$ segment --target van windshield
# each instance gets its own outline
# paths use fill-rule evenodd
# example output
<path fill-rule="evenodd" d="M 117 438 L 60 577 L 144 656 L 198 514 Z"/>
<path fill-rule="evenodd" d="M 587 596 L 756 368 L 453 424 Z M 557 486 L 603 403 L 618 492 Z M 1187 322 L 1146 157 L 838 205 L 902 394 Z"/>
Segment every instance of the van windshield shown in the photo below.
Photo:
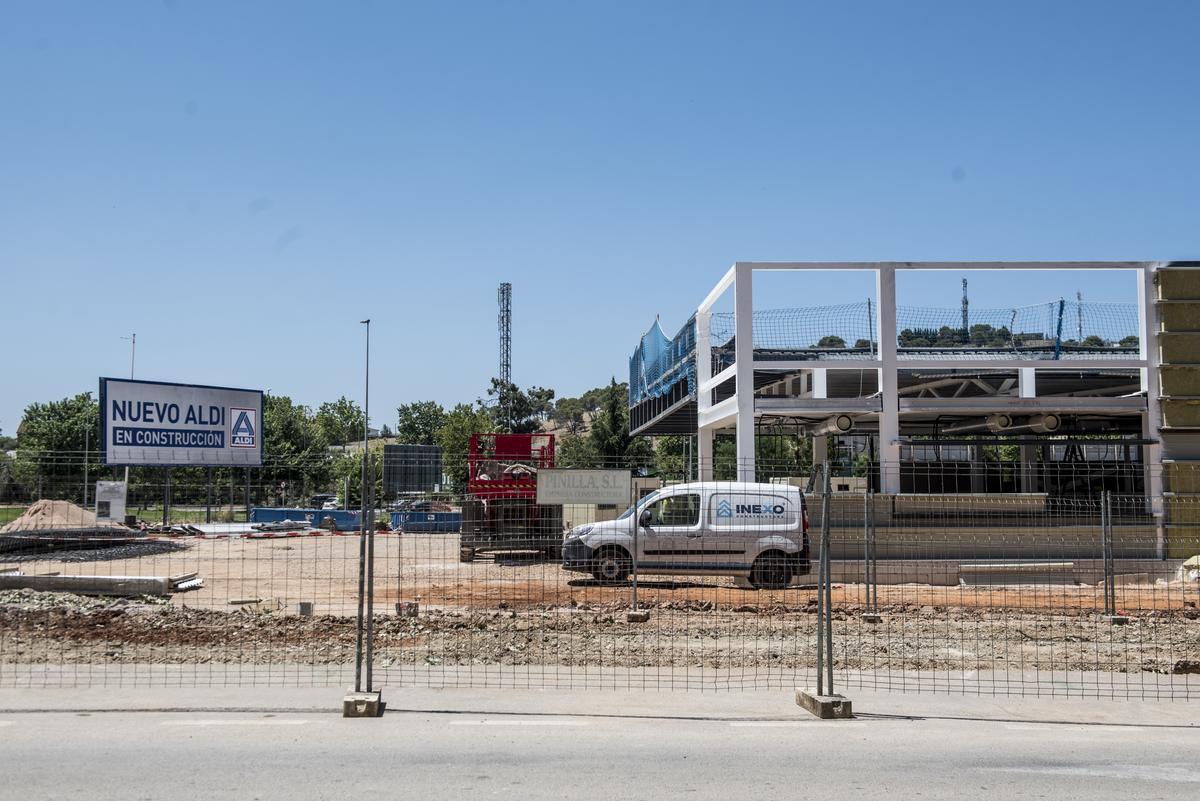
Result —
<path fill-rule="evenodd" d="M 660 491 L 655 491 L 646 496 L 638 501 L 635 505 L 628 508 L 620 515 L 615 519 L 619 520 L 623 520 L 629 517 L 635 508 L 645 506 L 651 503 L 660 495 Z"/>

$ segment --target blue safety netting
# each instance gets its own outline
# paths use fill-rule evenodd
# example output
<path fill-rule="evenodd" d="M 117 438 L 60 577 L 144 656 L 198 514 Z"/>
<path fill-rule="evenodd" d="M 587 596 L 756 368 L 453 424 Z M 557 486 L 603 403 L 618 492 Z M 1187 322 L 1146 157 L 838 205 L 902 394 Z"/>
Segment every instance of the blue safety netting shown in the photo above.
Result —
<path fill-rule="evenodd" d="M 647 398 L 660 397 L 668 393 L 680 380 L 687 380 L 687 393 L 695 393 L 695 358 L 696 336 L 695 319 L 693 315 L 673 338 L 667 338 L 657 320 L 642 338 L 630 361 L 629 398 L 631 406 Z"/>

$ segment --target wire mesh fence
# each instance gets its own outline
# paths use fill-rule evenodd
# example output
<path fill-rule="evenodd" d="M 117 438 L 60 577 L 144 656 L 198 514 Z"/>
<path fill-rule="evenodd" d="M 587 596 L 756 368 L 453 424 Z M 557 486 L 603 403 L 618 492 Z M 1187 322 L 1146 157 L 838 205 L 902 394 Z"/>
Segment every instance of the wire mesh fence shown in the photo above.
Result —
<path fill-rule="evenodd" d="M 1102 473 L 1065 491 L 877 494 L 879 466 L 858 464 L 836 469 L 828 491 L 792 463 L 757 463 L 757 482 L 736 482 L 736 460 L 707 465 L 690 458 L 658 476 L 638 465 L 627 481 L 638 506 L 581 502 L 539 507 L 530 491 L 537 465 L 500 464 L 508 489 L 484 495 L 457 484 L 375 496 L 373 666 L 376 685 L 727 690 L 812 686 L 816 680 L 819 535 L 828 526 L 829 624 L 834 685 L 913 692 L 1078 695 L 1191 699 L 1200 694 L 1200 563 L 1200 498 L 1197 477 L 1175 472 L 1164 495 L 1105 487 Z M 113 469 L 90 465 L 85 484 L 82 458 L 58 454 L 4 485 L 0 508 L 0 685 L 163 684 L 348 685 L 354 675 L 362 527 L 360 488 L 311 462 L 277 461 L 251 471 L 132 471 L 129 491 L 130 526 L 95 520 L 95 481 L 121 478 Z M 587 467 L 630 470 L 627 461 L 595 459 Z"/>

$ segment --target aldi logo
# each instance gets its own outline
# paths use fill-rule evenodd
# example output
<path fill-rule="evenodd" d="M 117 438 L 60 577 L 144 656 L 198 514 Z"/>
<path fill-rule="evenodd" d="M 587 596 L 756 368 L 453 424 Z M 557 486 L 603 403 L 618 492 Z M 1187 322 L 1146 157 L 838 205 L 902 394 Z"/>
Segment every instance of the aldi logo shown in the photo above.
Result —
<path fill-rule="evenodd" d="M 230 447 L 237 448 L 255 448 L 257 444 L 257 410 L 245 408 L 230 407 L 230 418 L 232 422 L 230 433 Z"/>
<path fill-rule="evenodd" d="M 733 512 L 732 507 L 729 501 L 724 499 L 718 502 L 716 516 L 719 518 L 732 518 Z"/>

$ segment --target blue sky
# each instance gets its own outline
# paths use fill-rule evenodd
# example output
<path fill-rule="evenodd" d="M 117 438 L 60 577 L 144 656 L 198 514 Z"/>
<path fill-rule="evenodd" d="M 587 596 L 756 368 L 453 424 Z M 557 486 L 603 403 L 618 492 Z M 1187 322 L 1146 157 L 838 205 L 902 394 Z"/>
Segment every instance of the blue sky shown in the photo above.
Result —
<path fill-rule="evenodd" d="M 1200 190 L 1200 63 L 1194 55 L 1200 3 L 818 3 L 108 2 L 5 2 L 0 30 L 0 289 L 7 331 L 0 428 L 12 434 L 25 404 L 95 388 L 98 375 L 127 373 L 129 331 L 138 332 L 138 377 L 262 388 L 311 404 L 342 395 L 361 398 L 362 317 L 373 318 L 372 419 L 389 423 L 399 402 L 431 398 L 447 403 L 479 397 L 497 366 L 495 285 L 514 283 L 514 379 L 573 394 L 625 372 L 629 354 L 657 313 L 671 333 L 734 260 L 1195 259 Z M 995 275 L 972 281 L 974 304 L 1004 306 L 1082 292 L 1094 300 L 1134 299 L 1129 279 L 1069 276 L 1042 284 Z M 759 305 L 807 305 L 860 299 L 860 289 L 822 276 L 759 294 Z M 956 304 L 960 276 L 932 273 L 902 285 L 902 301 Z"/>

